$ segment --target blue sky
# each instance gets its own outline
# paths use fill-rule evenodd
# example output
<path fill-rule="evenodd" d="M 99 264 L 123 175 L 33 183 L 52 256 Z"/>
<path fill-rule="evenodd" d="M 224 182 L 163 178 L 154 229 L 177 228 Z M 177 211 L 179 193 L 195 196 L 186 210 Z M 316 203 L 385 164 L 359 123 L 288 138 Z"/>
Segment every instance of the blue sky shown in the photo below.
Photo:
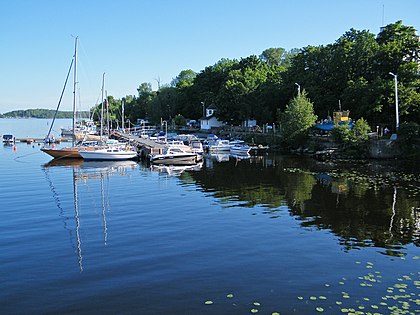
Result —
<path fill-rule="evenodd" d="M 365 30 L 378 34 L 380 26 L 402 20 L 404 24 L 420 30 L 420 0 L 307 0 L 293 1 L 271 0 L 109 0 L 16 0 L 0 2 L 0 32 L 1 36 L 0 55 L 0 113 L 17 109 L 40 108 L 55 108 L 57 104 L 74 49 L 74 36 L 79 36 L 79 74 L 78 78 L 80 94 L 78 107 L 87 110 L 100 100 L 102 75 L 105 71 L 105 88 L 108 94 L 118 98 L 137 93 L 136 89 L 142 82 L 150 82 L 156 91 L 158 78 L 162 84 L 167 84 L 183 70 L 190 69 L 198 72 L 224 58 L 236 59 L 259 54 L 269 47 L 280 47 L 288 49 L 331 44 L 350 29 Z M 70 83 L 60 110 L 71 110 L 72 104 Z"/>

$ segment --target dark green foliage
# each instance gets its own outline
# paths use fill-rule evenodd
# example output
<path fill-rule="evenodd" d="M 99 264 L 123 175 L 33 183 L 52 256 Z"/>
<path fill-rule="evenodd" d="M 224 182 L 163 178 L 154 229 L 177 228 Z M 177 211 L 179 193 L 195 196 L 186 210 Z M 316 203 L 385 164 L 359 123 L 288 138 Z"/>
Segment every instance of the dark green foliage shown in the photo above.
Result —
<path fill-rule="evenodd" d="M 285 111 L 279 114 L 280 118 L 281 127 L 283 138 L 286 143 L 290 145 L 296 144 L 296 142 L 300 142 L 308 136 L 308 132 L 311 127 L 315 125 L 317 117 L 314 113 L 313 105 L 308 98 L 306 93 L 307 92 L 303 91 L 290 101 L 290 102 L 286 107 Z"/>
<path fill-rule="evenodd" d="M 28 109 L 26 110 L 17 110 L 9 112 L 3 114 L 2 117 L 7 118 L 17 118 L 15 117 L 22 118 L 53 118 L 56 111 L 55 110 L 43 109 Z M 56 118 L 72 118 L 73 116 L 73 112 L 71 111 L 59 111 Z M 86 112 L 80 112 L 79 114 L 81 118 L 89 118 L 89 112 L 84 111 Z"/>
<path fill-rule="evenodd" d="M 197 120 L 203 116 L 203 109 L 212 105 L 217 108 L 216 117 L 230 125 L 238 125 L 250 118 L 256 119 L 258 125 L 277 123 L 277 111 L 284 112 L 287 105 L 296 94 L 296 84 L 305 90 L 313 105 L 314 111 L 320 118 L 324 118 L 338 108 L 339 100 L 344 110 L 350 110 L 350 116 L 357 121 L 363 116 L 372 126 L 394 126 L 396 121 L 395 112 L 395 94 L 394 79 L 390 72 L 398 74 L 398 91 L 400 122 L 420 122 L 420 76 L 419 72 L 420 42 L 413 27 L 405 26 L 400 21 L 383 27 L 377 36 L 365 30 L 350 29 L 333 43 L 323 46 L 309 46 L 299 49 L 294 49 L 288 52 L 282 48 L 268 48 L 258 57 L 254 55 L 237 60 L 223 59 L 197 73 L 190 69 L 182 70 L 168 86 L 159 86 L 158 91 L 153 91 L 150 83 L 142 83 L 137 90 L 137 96 L 128 95 L 124 98 L 125 110 L 125 117 L 134 123 L 139 118 L 145 118 L 154 123 L 159 123 L 161 119 L 170 121 L 178 115 Z M 121 121 L 122 109 L 122 101 L 108 97 L 111 120 Z M 47 117 L 40 113 L 20 113 L 12 112 L 14 116 Z M 95 117 L 99 119 L 100 105 L 95 110 Z M 347 138 L 344 129 L 338 137 Z M 71 117 L 71 112 L 64 117 Z"/>
<path fill-rule="evenodd" d="M 407 158 L 420 158 L 420 143 L 418 140 L 420 137 L 420 125 L 417 123 L 411 122 L 409 123 L 403 123 L 399 126 L 398 137 L 398 142 L 403 153 Z"/>
<path fill-rule="evenodd" d="M 363 118 L 359 118 L 355 123 L 352 129 L 349 128 L 348 125 L 349 124 L 335 125 L 332 130 L 332 134 L 333 138 L 342 143 L 356 145 L 360 145 L 367 141 L 369 137 L 368 134 L 372 131 L 369 125 Z"/>

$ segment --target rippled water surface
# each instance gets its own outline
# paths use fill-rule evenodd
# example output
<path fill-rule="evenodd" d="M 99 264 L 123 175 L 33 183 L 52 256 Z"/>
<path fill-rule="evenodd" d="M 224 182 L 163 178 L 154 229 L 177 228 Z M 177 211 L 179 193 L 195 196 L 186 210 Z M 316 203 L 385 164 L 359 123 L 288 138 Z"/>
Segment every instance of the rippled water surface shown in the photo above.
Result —
<path fill-rule="evenodd" d="M 309 159 L 271 155 L 249 159 L 236 159 L 223 156 L 208 156 L 203 164 L 191 169 L 153 167 L 143 162 L 107 162 L 53 161 L 35 145 L 19 143 L 14 146 L 0 146 L 0 198 L 1 202 L 0 239 L 0 310 L 2 314 L 30 313 L 125 314 L 306 314 L 371 313 L 388 314 L 406 311 L 413 314 L 420 309 L 419 192 L 419 175 L 415 165 L 398 165 L 394 162 L 380 163 L 368 160 L 362 163 L 332 164 L 319 163 Z"/>

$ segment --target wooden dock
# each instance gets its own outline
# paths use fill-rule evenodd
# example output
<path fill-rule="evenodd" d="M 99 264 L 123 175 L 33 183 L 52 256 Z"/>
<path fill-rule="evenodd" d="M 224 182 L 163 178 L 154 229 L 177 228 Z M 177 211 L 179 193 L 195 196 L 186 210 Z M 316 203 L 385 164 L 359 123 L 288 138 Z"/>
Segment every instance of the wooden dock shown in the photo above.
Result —
<path fill-rule="evenodd" d="M 36 138 L 27 137 L 23 138 L 15 138 L 15 142 L 21 142 L 30 144 L 33 143 L 42 143 L 44 142 L 44 138 Z M 54 141 L 55 143 L 68 142 L 72 140 L 73 139 L 69 138 L 58 138 Z"/>
<path fill-rule="evenodd" d="M 161 144 L 156 142 L 152 140 L 129 134 L 123 133 L 116 131 L 113 135 L 115 138 L 126 141 L 136 146 L 138 152 L 140 157 L 145 157 L 150 154 L 161 154 L 165 146 L 165 144 Z"/>

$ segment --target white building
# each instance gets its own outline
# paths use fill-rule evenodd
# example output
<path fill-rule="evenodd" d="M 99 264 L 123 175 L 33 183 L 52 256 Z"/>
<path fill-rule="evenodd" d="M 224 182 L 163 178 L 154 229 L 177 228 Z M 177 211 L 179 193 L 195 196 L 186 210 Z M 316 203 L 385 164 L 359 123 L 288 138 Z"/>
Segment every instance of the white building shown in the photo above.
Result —
<path fill-rule="evenodd" d="M 216 107 L 214 105 L 210 105 L 206 110 L 206 117 L 204 117 L 200 119 L 200 128 L 203 130 L 210 130 L 213 128 L 221 127 L 224 126 L 224 123 L 220 121 L 214 116 L 214 112 L 216 111 Z"/>

